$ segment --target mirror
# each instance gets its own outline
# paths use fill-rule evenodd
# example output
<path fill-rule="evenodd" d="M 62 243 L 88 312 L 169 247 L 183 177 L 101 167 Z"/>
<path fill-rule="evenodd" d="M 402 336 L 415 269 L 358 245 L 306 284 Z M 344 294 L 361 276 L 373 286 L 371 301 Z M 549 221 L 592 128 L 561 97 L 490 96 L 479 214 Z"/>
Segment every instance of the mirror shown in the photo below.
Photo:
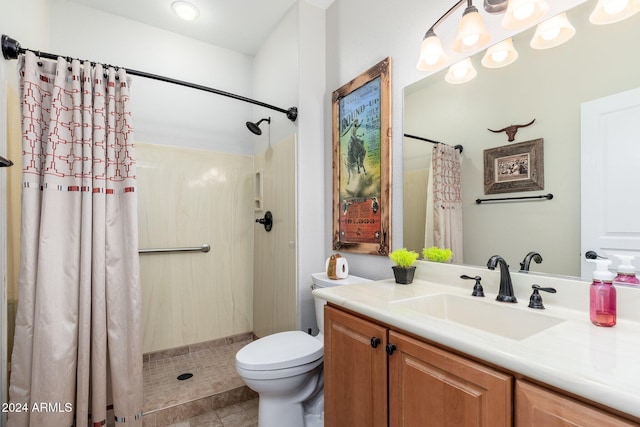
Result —
<path fill-rule="evenodd" d="M 576 30 L 576 35 L 565 44 L 551 49 L 535 50 L 528 46 L 535 28 L 527 30 L 514 37 L 514 44 L 519 53 L 518 60 L 505 68 L 487 69 L 480 64 L 484 50 L 471 58 L 478 73 L 476 79 L 464 84 L 454 85 L 444 82 L 445 69 L 405 88 L 404 97 L 404 133 L 440 141 L 452 145 L 463 144 L 462 163 L 464 234 L 464 264 L 485 266 L 492 254 L 502 255 L 511 266 L 511 271 L 517 271 L 526 254 L 531 251 L 538 251 L 544 260 L 539 264 L 532 261 L 530 271 L 572 276 L 580 276 L 580 119 L 581 103 L 640 86 L 640 61 L 634 45 L 640 38 L 640 14 L 618 23 L 600 26 L 589 23 L 589 15 L 595 6 L 595 0 L 581 4 L 566 13 Z M 488 195 L 484 195 L 484 150 L 539 138 L 544 140 L 544 190 Z M 405 137 L 403 142 L 404 192 L 404 245 L 419 252 L 424 246 L 424 209 L 426 197 L 426 178 L 433 144 Z M 476 204 L 476 198 L 486 198 L 541 195 L 553 193 L 553 200 L 542 199 Z M 518 131 L 513 142 L 508 142 L 505 133 L 493 133 L 487 129 L 501 129 L 509 125 L 529 123 L 534 118 L 535 123 Z"/>

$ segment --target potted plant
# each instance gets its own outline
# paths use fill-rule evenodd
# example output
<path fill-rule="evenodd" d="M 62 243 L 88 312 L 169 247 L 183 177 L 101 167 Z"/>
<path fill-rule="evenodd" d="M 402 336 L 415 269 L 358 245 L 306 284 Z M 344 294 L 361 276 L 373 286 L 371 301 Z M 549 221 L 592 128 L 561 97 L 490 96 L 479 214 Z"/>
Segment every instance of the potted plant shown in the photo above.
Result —
<path fill-rule="evenodd" d="M 405 248 L 393 250 L 389 255 L 389 258 L 397 264 L 392 267 L 394 274 L 396 283 L 401 284 L 408 284 L 412 283 L 415 272 L 415 266 L 413 266 L 419 255 L 416 251 L 410 251 Z"/>
<path fill-rule="evenodd" d="M 451 259 L 452 255 L 452 251 L 447 248 L 429 247 L 431 248 L 423 248 L 423 255 L 424 259 L 435 262 L 447 262 Z"/>

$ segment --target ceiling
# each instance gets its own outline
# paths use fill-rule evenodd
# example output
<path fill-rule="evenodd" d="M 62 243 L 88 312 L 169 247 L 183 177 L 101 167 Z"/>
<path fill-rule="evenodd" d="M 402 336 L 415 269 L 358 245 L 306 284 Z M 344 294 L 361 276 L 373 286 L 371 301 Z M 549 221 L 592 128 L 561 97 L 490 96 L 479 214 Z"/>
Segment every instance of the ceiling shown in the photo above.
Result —
<path fill-rule="evenodd" d="M 166 30 L 175 33 L 252 56 L 256 54 L 264 41 L 290 9 L 299 0 L 188 0 L 200 9 L 200 16 L 193 22 L 183 21 L 172 12 L 171 6 L 172 0 L 70 0 L 76 3 Z M 326 8 L 334 0 L 304 0 L 318 7 Z"/>

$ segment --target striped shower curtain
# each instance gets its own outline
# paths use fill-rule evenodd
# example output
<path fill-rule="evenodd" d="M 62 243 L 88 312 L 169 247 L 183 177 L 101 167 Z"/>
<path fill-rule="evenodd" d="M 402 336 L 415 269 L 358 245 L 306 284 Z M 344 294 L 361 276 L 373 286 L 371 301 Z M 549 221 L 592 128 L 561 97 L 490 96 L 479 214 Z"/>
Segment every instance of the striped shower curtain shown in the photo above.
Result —
<path fill-rule="evenodd" d="M 8 426 L 101 426 L 107 423 L 107 407 L 111 408 L 117 426 L 142 426 L 142 347 L 141 294 L 139 282 L 136 175 L 129 95 L 129 83 L 125 71 L 72 60 L 41 61 L 30 51 L 20 57 L 23 160 L 23 174 L 19 295 L 9 393 L 11 407 L 25 410 L 9 413 Z"/>

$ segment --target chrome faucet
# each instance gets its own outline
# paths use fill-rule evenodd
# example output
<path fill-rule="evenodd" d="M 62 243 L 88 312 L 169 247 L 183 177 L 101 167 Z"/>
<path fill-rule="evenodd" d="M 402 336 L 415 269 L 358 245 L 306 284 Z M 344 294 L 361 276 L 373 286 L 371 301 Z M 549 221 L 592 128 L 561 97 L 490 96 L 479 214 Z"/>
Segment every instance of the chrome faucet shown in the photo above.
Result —
<path fill-rule="evenodd" d="M 539 264 L 543 261 L 542 257 L 541 256 L 538 252 L 532 251 L 525 256 L 524 260 L 520 264 L 521 270 L 519 271 L 524 272 L 528 272 L 530 267 L 530 264 L 532 260 Z"/>
<path fill-rule="evenodd" d="M 494 270 L 499 263 L 500 267 L 500 282 L 499 291 L 496 300 L 502 302 L 507 302 L 516 303 L 517 300 L 514 294 L 512 283 L 509 271 L 509 267 L 504 258 L 498 255 L 493 255 L 487 263 L 487 267 L 491 270 Z"/>

